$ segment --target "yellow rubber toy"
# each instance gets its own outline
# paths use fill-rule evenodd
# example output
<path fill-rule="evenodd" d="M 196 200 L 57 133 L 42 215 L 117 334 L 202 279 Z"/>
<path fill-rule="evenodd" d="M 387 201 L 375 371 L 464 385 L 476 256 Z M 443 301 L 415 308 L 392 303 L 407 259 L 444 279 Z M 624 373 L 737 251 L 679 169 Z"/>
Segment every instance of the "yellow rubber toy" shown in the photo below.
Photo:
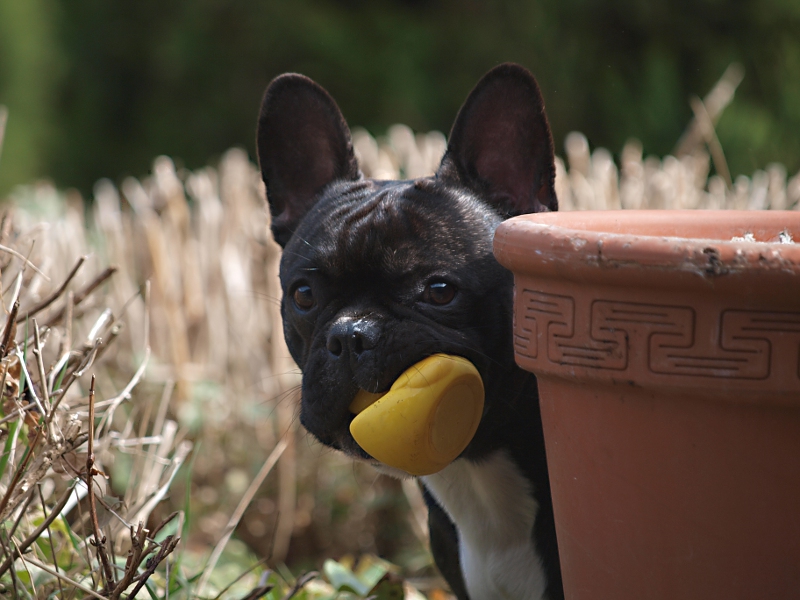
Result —
<path fill-rule="evenodd" d="M 357 415 L 350 424 L 350 431 L 357 443 L 375 459 L 413 475 L 426 475 L 438 472 L 455 459 L 468 445 L 475 433 L 482 416 L 484 401 L 484 389 L 481 377 L 473 364 L 464 358 L 452 355 L 436 354 L 421 361 L 406 370 L 385 394 L 374 394 L 360 390 L 349 407 Z"/>

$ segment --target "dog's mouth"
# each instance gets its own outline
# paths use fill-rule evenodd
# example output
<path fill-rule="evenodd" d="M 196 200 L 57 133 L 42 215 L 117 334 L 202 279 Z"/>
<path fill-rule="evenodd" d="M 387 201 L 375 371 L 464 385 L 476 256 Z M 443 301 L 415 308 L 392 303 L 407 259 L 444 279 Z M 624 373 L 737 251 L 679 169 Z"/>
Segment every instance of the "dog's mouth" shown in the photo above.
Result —
<path fill-rule="evenodd" d="M 368 453 L 357 443 L 350 432 L 350 425 L 360 411 L 365 408 L 364 403 L 372 403 L 389 391 L 392 385 L 408 367 L 397 369 L 397 373 L 392 376 L 383 378 L 381 386 L 370 390 L 358 387 L 348 403 L 348 413 L 345 426 L 333 434 L 330 441 L 322 441 L 353 458 L 368 462 L 376 467 L 383 464 Z M 356 408 L 356 399 L 361 392 L 365 393 L 365 397 L 360 399 L 362 406 Z"/>
<path fill-rule="evenodd" d="M 330 440 L 320 440 L 328 445 L 344 453 L 353 458 L 361 460 L 377 462 L 376 460 L 360 447 L 351 434 L 349 430 L 349 423 L 357 416 L 351 413 L 350 418 L 348 421 L 347 427 L 340 431 L 335 433 Z"/>
<path fill-rule="evenodd" d="M 322 443 L 347 455 L 351 458 L 368 463 L 382 472 L 395 477 L 410 477 L 407 473 L 381 462 L 372 456 L 360 446 L 351 433 L 350 426 L 357 414 L 390 390 L 401 375 L 415 365 L 434 354 L 447 353 L 440 348 L 407 360 L 407 364 L 394 364 L 389 368 L 385 368 L 380 376 L 361 381 L 357 376 L 352 382 L 347 403 L 342 399 L 336 401 L 337 411 L 342 410 L 347 414 L 338 413 L 335 423 L 326 427 L 319 422 L 303 422 L 307 429 Z M 455 351 L 450 353 L 462 357 L 462 352 Z M 361 393 L 364 397 L 356 401 L 357 396 Z M 312 401 L 312 406 L 318 403 Z"/>
<path fill-rule="evenodd" d="M 368 464 L 382 474 L 398 479 L 409 479 L 414 476 L 400 469 L 388 465 L 374 458 L 361 448 L 353 438 L 349 431 L 337 435 L 328 445 L 342 452 L 351 458 Z M 353 419 L 356 416 L 352 415 Z"/>

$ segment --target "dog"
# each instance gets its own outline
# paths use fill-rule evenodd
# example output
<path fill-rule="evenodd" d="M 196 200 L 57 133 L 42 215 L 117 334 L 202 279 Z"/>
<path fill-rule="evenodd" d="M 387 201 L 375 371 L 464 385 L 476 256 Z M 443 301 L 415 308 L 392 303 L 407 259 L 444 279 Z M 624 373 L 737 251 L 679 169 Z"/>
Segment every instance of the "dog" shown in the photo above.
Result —
<path fill-rule="evenodd" d="M 297 74 L 280 75 L 269 84 L 262 102 L 257 129 L 257 148 L 261 174 L 266 185 L 273 237 L 283 248 L 280 271 L 283 295 L 281 307 L 286 343 L 303 376 L 300 421 L 320 442 L 362 460 L 377 463 L 353 440 L 348 427 L 354 415 L 347 409 L 359 389 L 383 393 L 407 367 L 435 353 L 460 355 L 475 364 L 485 386 L 484 412 L 474 438 L 458 458 L 438 473 L 418 478 L 428 505 L 431 550 L 437 566 L 458 599 L 556 600 L 564 598 L 535 377 L 515 366 L 512 343 L 513 276 L 496 262 L 492 252 L 493 231 L 505 218 L 526 213 L 557 210 L 553 142 L 538 83 L 524 67 L 505 63 L 488 72 L 470 93 L 453 124 L 445 154 L 435 176 L 406 181 L 378 181 L 364 178 L 359 170 L 347 123 L 332 97 L 311 79 Z M 390 466 L 375 464 L 382 472 L 409 477 Z"/>

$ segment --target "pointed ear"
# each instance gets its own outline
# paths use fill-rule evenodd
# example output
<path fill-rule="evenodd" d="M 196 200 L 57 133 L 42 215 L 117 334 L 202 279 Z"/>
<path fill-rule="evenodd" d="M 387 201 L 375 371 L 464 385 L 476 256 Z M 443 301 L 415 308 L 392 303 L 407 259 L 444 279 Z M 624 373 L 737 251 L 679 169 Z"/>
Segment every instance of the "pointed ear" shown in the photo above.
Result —
<path fill-rule="evenodd" d="M 554 186 L 555 172 L 552 136 L 545 114 L 543 101 L 536 81 L 529 71 L 516 64 L 503 64 L 493 69 L 483 77 L 470 94 L 459 112 L 449 137 L 448 148 L 436 175 L 454 180 L 472 189 L 507 217 L 527 213 L 557 210 L 557 200 Z"/>
<path fill-rule="evenodd" d="M 283 247 L 288 242 L 300 221 L 316 202 L 318 193 L 329 184 L 339 179 L 356 180 L 361 176 L 353 150 L 349 129 L 336 103 L 322 87 L 307 77 L 296 74 L 285 74 L 274 79 L 267 88 L 262 103 L 257 130 L 257 152 L 263 180 L 266 185 L 272 220 L 272 231 L 277 242 Z"/>

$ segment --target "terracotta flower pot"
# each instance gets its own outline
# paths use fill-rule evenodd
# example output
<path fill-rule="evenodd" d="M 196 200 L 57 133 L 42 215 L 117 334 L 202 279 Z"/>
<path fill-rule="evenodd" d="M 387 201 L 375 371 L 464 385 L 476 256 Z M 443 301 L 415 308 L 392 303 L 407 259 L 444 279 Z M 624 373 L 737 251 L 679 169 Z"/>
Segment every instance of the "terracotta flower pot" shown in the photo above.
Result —
<path fill-rule="evenodd" d="M 515 273 L 515 347 L 518 364 L 537 375 L 566 596 L 573 600 L 800 599 L 800 243 L 778 243 L 780 238 L 800 241 L 800 212 L 684 211 L 610 211 L 539 214 L 511 219 L 498 229 L 494 243 L 498 260 Z M 758 241 L 730 241 L 734 238 L 753 237 Z"/>

